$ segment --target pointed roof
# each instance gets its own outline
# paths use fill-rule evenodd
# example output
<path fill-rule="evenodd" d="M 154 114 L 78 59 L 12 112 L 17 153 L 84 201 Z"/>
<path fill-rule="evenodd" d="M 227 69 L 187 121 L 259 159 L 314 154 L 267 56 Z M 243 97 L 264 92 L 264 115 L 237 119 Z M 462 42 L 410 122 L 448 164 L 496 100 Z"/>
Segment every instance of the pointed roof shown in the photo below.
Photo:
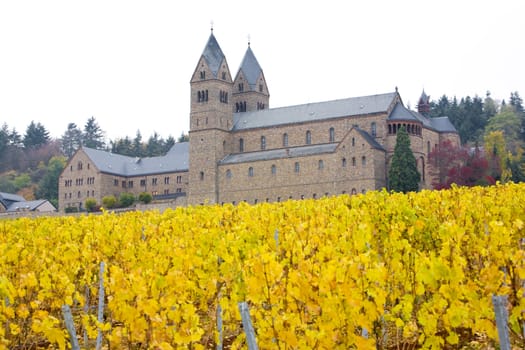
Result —
<path fill-rule="evenodd" d="M 429 102 L 430 96 L 429 96 L 426 94 L 424 88 L 423 90 L 419 100 L 419 104 L 428 104 Z"/>
<path fill-rule="evenodd" d="M 397 103 L 387 119 L 390 121 L 405 121 L 418 122 L 422 123 L 424 127 L 435 130 L 441 133 L 446 132 L 457 133 L 457 130 L 451 122 L 449 118 L 445 116 L 443 117 L 430 118 L 418 112 L 410 110 L 405 107 L 400 103 Z"/>
<path fill-rule="evenodd" d="M 211 71 L 215 78 L 218 76 L 218 73 L 222 63 L 226 59 L 212 31 L 209 38 L 202 55 L 205 59 Z"/>
<path fill-rule="evenodd" d="M 388 120 L 393 121 L 391 120 L 407 121 L 418 122 L 422 122 L 424 121 L 418 119 L 412 112 L 400 103 L 397 103 L 392 111 L 388 117 Z"/>
<path fill-rule="evenodd" d="M 262 70 L 249 44 L 241 64 L 238 74 L 242 72 L 247 80 L 251 91 L 255 91 L 257 84 L 257 80 L 261 74 Z"/>

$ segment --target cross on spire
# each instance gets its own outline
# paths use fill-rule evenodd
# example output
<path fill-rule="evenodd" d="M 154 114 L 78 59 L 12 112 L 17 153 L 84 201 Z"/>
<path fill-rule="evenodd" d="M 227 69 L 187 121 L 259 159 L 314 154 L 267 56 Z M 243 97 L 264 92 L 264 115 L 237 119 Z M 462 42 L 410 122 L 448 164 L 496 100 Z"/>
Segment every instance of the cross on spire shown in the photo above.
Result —
<path fill-rule="evenodd" d="M 212 19 L 210 22 L 211 30 L 212 34 L 213 32 L 213 27 L 214 23 Z"/>

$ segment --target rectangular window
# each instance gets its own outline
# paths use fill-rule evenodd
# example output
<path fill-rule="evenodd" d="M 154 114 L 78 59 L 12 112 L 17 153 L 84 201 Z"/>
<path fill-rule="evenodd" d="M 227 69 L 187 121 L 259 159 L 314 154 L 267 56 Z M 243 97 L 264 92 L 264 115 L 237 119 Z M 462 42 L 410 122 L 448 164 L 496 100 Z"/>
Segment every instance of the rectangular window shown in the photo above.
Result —
<path fill-rule="evenodd" d="M 165 189 L 164 192 L 165 195 L 168 195 L 169 193 L 169 189 Z"/>
<path fill-rule="evenodd" d="M 176 179 L 177 184 L 178 183 L 182 183 L 182 176 L 177 176 Z"/>
<path fill-rule="evenodd" d="M 182 188 L 177 188 L 176 191 L 178 193 L 182 193 Z"/>
<path fill-rule="evenodd" d="M 133 181 L 129 180 L 131 181 L 128 181 L 128 188 L 133 188 L 133 184 L 134 186 Z"/>
<path fill-rule="evenodd" d="M 145 187 L 146 185 L 146 180 L 145 179 L 141 179 L 140 181 L 140 185 L 141 187 Z"/>
<path fill-rule="evenodd" d="M 295 162 L 294 172 L 295 171 L 297 174 L 300 170 L 300 167 L 299 162 Z"/>
<path fill-rule="evenodd" d="M 126 181 L 123 180 L 122 183 L 122 188 L 126 188 Z"/>
<path fill-rule="evenodd" d="M 165 177 L 164 180 L 164 184 L 169 184 L 170 177 L 169 179 L 169 177 Z"/>
<path fill-rule="evenodd" d="M 157 178 L 152 178 L 152 185 L 157 185 Z"/>
<path fill-rule="evenodd" d="M 119 184 L 119 180 L 118 179 L 114 179 L 114 186 L 118 186 Z"/>

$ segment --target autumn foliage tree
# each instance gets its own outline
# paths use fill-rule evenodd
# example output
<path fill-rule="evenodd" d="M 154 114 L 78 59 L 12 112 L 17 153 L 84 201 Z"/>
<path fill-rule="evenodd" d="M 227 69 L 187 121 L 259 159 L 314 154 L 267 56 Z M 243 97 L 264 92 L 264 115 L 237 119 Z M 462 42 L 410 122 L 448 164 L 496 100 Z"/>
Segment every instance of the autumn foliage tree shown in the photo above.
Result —
<path fill-rule="evenodd" d="M 491 168 L 487 159 L 484 155 L 484 152 L 477 147 L 471 150 L 454 145 L 449 139 L 443 142 L 429 154 L 429 163 L 431 167 L 430 172 L 434 179 L 432 184 L 435 189 L 443 189 L 450 188 L 452 184 L 463 186 L 490 185 L 495 183 L 494 177 L 490 173 Z"/>

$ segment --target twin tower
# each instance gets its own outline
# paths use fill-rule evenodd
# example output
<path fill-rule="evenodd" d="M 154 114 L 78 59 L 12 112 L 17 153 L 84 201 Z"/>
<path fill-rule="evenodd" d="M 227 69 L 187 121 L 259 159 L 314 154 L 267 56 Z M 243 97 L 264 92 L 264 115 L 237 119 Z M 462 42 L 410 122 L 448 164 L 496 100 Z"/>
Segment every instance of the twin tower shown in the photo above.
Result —
<path fill-rule="evenodd" d="M 249 45 L 238 71 L 233 80 L 225 57 L 212 31 L 207 43 L 191 78 L 191 92 L 189 170 L 189 183 L 188 204 L 217 203 L 219 198 L 218 171 L 219 161 L 229 154 L 234 152 L 233 146 L 234 140 L 234 113 L 239 113 L 269 108 L 269 93 L 263 72 Z"/>

